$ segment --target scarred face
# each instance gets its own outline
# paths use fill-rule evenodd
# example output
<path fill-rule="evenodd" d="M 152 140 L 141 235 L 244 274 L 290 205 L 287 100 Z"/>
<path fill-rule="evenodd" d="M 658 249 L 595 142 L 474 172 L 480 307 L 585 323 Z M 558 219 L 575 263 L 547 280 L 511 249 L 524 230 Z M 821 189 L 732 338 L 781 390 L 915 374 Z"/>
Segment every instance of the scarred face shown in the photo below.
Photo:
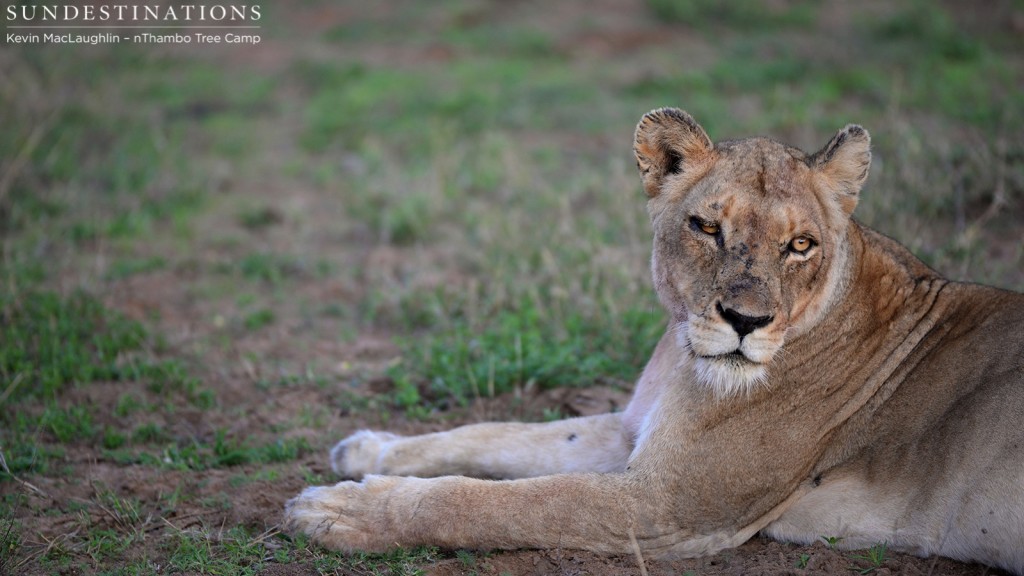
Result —
<path fill-rule="evenodd" d="M 681 345 L 692 352 L 697 379 L 724 395 L 746 390 L 766 380 L 768 369 L 788 339 L 817 323 L 842 284 L 846 226 L 870 160 L 867 132 L 853 125 L 843 130 L 820 152 L 811 156 L 768 139 L 758 138 L 712 144 L 704 132 L 687 114 L 677 110 L 657 110 L 645 116 L 638 125 L 635 149 L 655 233 L 652 268 L 656 292 L 677 323 L 677 336 Z"/>

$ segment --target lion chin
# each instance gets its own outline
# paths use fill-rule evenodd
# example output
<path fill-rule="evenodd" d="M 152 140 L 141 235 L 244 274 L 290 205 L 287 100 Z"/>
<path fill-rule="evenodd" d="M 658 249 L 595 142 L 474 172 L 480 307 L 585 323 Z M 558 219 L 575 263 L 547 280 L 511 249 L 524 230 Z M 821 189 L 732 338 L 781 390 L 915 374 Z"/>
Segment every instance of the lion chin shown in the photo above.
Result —
<path fill-rule="evenodd" d="M 767 370 L 764 364 L 753 362 L 739 351 L 716 356 L 695 356 L 694 371 L 697 381 L 711 389 L 717 397 L 723 398 L 743 394 L 749 394 L 758 387 L 767 385 Z"/>
<path fill-rule="evenodd" d="M 693 333 L 690 323 L 681 323 L 676 330 L 675 338 L 680 347 L 687 351 L 692 360 L 692 368 L 697 382 L 711 390 L 717 398 L 725 398 L 741 395 L 748 395 L 758 388 L 768 384 L 767 366 L 775 354 L 763 344 L 758 346 L 736 339 L 734 334 L 731 341 L 716 341 L 703 338 Z M 752 353 L 757 360 L 751 359 Z"/>

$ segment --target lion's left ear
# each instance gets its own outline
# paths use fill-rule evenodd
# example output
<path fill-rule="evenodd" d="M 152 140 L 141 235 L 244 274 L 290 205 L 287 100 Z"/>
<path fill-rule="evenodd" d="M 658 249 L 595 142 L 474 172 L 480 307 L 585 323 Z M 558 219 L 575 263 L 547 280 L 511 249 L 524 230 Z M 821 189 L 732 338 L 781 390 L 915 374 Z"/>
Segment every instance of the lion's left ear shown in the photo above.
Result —
<path fill-rule="evenodd" d="M 860 190 L 867 178 L 871 162 L 870 135 L 862 126 L 851 124 L 838 132 L 825 147 L 810 157 L 810 164 L 816 171 L 826 187 L 835 194 L 842 208 L 848 215 L 852 214 L 857 204 Z"/>

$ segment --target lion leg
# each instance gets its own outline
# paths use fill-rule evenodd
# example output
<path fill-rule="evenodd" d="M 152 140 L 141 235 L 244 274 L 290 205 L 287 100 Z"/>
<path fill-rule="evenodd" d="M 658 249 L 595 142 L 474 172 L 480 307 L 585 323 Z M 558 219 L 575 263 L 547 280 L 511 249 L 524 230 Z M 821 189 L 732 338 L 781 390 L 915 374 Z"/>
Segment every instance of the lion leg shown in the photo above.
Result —
<path fill-rule="evenodd" d="M 618 472 L 624 470 L 633 445 L 632 439 L 623 427 L 621 414 L 604 414 L 545 423 L 484 423 L 465 426 L 447 431 L 411 437 L 403 437 L 384 432 L 360 431 L 339 442 L 331 452 L 331 467 L 343 478 L 358 479 L 370 474 L 427 477 L 455 475 L 483 478 L 513 479 L 574 472 Z"/>
<path fill-rule="evenodd" d="M 670 507 L 641 482 L 622 474 L 566 474 L 508 481 L 483 480 L 452 476 L 430 479 L 387 476 L 370 476 L 360 483 L 345 481 L 334 486 L 310 487 L 286 505 L 285 524 L 288 531 L 305 533 L 322 545 L 342 551 L 382 551 L 399 546 L 434 545 L 449 548 L 503 549 L 564 547 L 608 553 L 629 553 L 633 537 L 645 551 L 667 551 L 687 536 L 669 518 Z"/>

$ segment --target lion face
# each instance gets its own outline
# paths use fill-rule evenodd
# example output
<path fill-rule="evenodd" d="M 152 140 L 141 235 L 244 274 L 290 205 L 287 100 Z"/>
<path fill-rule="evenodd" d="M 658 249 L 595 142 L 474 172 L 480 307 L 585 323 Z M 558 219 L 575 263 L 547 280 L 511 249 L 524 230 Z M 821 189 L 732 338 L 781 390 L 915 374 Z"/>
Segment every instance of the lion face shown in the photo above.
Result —
<path fill-rule="evenodd" d="M 653 283 L 662 302 L 674 318 L 680 345 L 691 352 L 697 379 L 722 395 L 745 391 L 767 380 L 769 369 L 787 341 L 818 323 L 843 288 L 847 225 L 870 162 L 869 137 L 861 127 L 849 126 L 839 133 L 819 152 L 811 156 L 763 137 L 713 144 L 700 126 L 684 112 L 664 108 L 645 115 L 638 126 L 634 149 L 646 192 L 655 235 L 652 262 Z"/>

